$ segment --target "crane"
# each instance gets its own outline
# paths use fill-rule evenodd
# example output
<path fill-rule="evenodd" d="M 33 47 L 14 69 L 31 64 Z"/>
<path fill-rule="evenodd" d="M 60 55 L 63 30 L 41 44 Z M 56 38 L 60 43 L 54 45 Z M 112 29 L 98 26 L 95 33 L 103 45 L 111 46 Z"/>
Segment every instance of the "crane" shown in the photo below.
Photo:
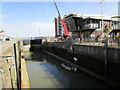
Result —
<path fill-rule="evenodd" d="M 59 31 L 59 35 L 64 37 L 65 38 L 70 37 L 71 36 L 68 30 L 68 28 L 63 18 L 62 20 L 61 17 L 59 10 L 55 1 L 53 0 L 55 7 L 58 13 L 58 21 Z"/>

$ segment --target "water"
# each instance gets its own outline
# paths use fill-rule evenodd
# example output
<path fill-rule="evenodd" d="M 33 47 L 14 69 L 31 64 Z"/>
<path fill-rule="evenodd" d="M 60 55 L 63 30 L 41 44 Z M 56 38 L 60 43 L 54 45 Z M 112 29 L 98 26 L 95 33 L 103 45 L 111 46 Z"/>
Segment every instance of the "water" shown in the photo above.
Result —
<path fill-rule="evenodd" d="M 98 81 L 95 79 L 80 71 L 76 72 L 74 72 L 68 71 L 61 67 L 61 64 L 63 62 L 59 60 L 41 51 L 42 52 L 26 52 L 24 53 L 25 55 L 27 66 L 30 82 L 31 88 L 106 88 L 110 87 L 105 84 L 99 81 Z"/>

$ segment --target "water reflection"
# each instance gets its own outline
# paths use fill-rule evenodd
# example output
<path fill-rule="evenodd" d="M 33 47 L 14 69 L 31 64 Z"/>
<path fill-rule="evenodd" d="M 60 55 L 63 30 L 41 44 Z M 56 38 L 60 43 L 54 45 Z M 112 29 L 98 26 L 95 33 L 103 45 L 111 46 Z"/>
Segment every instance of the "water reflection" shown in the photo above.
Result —
<path fill-rule="evenodd" d="M 108 87 L 107 85 L 103 84 L 100 82 L 83 73 L 84 72 L 73 72 L 67 71 L 61 67 L 61 65 L 62 61 L 58 60 L 55 58 L 41 51 L 42 52 L 27 52 L 23 53 L 25 54 L 26 61 L 27 63 L 27 67 L 29 75 L 30 80 L 31 88 L 104 88 Z"/>

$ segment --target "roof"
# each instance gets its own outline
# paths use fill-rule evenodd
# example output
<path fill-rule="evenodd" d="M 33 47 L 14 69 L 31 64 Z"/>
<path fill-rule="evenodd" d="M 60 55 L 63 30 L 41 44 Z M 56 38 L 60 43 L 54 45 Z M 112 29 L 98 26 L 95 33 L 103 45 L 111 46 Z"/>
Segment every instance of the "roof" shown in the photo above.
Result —
<path fill-rule="evenodd" d="M 99 15 L 91 15 L 87 14 L 89 15 L 81 14 L 71 13 L 67 15 L 65 15 L 66 18 L 71 16 L 74 17 L 79 17 L 84 19 L 87 18 L 98 19 L 111 20 L 112 20 L 111 17 L 112 16 L 108 16 L 104 15 L 103 16 Z"/>
<path fill-rule="evenodd" d="M 120 16 L 113 16 L 110 18 L 120 18 Z"/>
<path fill-rule="evenodd" d="M 120 16 L 113 16 L 111 17 L 113 21 L 120 21 Z"/>

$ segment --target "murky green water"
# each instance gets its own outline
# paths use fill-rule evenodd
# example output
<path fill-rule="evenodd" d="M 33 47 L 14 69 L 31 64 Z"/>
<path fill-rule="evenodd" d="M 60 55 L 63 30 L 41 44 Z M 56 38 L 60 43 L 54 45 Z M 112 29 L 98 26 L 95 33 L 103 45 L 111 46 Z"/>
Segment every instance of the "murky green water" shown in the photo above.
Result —
<path fill-rule="evenodd" d="M 108 86 L 99 81 L 96 80 L 91 77 L 80 71 L 76 72 L 67 71 L 61 67 L 61 63 L 63 63 L 59 60 L 58 60 L 55 58 L 41 51 L 42 52 L 26 52 L 24 53 L 25 55 L 27 66 L 30 82 L 31 88 L 104 88 L 108 87 Z"/>

